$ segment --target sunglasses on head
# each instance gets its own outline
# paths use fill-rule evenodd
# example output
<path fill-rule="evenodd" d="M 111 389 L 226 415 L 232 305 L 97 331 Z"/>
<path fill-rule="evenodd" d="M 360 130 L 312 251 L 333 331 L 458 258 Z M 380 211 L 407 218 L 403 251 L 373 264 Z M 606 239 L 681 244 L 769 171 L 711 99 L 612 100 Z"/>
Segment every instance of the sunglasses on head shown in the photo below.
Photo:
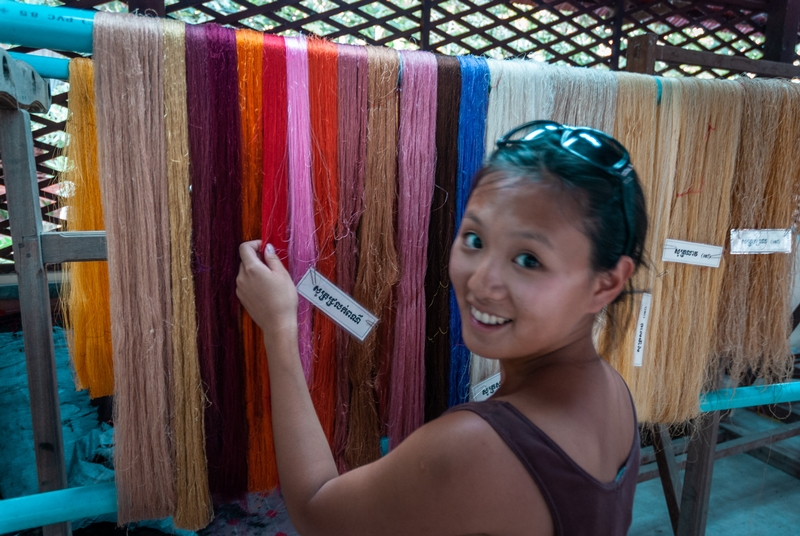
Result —
<path fill-rule="evenodd" d="M 633 230 L 635 226 L 634 208 L 633 168 L 628 151 L 617 140 L 601 131 L 586 127 L 574 127 L 547 120 L 537 120 L 519 126 L 511 130 L 497 141 L 498 149 L 528 144 L 546 137 L 560 136 L 560 147 L 569 153 L 602 170 L 620 178 L 621 201 L 627 230 L 626 244 L 622 254 L 630 256 L 633 243 Z"/>

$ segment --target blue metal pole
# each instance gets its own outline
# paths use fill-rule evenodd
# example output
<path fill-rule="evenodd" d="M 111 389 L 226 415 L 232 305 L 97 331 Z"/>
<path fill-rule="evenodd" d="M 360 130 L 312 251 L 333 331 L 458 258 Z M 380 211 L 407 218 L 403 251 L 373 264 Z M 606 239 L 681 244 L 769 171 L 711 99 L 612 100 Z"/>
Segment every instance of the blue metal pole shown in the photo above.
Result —
<path fill-rule="evenodd" d="M 117 512 L 117 495 L 115 486 L 112 482 L 76 488 L 71 488 L 10 499 L 0 500 L 0 534 L 10 533 L 61 522 L 94 517 Z"/>
<path fill-rule="evenodd" d="M 23 61 L 31 65 L 34 69 L 41 77 L 63 80 L 68 80 L 69 76 L 69 60 L 61 58 L 55 58 L 43 56 L 39 56 L 28 54 L 9 51 L 9 55 L 14 59 Z"/>
<path fill-rule="evenodd" d="M 763 386 L 740 387 L 736 389 L 723 389 L 707 393 L 701 397 L 700 407 L 702 412 L 708 412 L 731 409 L 800 401 L 800 381 L 794 381 L 785 383 Z"/>
<path fill-rule="evenodd" d="M 92 52 L 92 35 L 93 21 L 96 11 L 61 7 L 53 7 L 41 5 L 26 4 L 5 0 L 0 0 L 0 42 L 15 45 L 20 45 L 33 48 L 86 53 Z"/>

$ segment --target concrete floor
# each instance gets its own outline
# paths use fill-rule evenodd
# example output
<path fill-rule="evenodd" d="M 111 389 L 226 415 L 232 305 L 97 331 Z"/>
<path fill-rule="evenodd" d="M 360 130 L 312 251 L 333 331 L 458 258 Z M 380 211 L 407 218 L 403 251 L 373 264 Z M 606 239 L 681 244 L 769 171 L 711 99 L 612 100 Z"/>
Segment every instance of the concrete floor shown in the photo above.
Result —
<path fill-rule="evenodd" d="M 713 476 L 708 521 L 706 535 L 711 536 L 800 536 L 800 480 L 768 465 L 746 454 L 718 460 L 715 464 Z M 672 533 L 669 517 L 660 480 L 656 479 L 638 485 L 635 497 L 632 527 L 628 536 L 668 535 Z"/>

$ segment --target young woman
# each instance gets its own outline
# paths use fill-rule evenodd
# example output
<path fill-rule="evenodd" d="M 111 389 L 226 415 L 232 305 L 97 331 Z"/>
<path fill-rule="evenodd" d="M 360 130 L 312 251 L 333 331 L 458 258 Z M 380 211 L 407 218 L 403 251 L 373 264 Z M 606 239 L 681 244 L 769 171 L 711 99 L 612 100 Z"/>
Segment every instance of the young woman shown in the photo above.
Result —
<path fill-rule="evenodd" d="M 631 295 L 624 290 L 641 260 L 647 222 L 642 192 L 624 147 L 602 132 L 539 121 L 520 126 L 501 139 L 488 164 L 477 176 L 450 259 L 450 272 L 462 319 L 464 341 L 473 353 L 500 361 L 503 383 L 491 400 L 459 406 L 416 431 L 384 458 L 340 476 L 310 400 L 299 360 L 296 315 L 298 298 L 292 281 L 270 245 L 261 260 L 258 241 L 242 244 L 237 296 L 263 330 L 269 362 L 275 446 L 282 489 L 290 517 L 301 535 L 383 536 L 398 535 L 622 535 L 628 533 L 639 462 L 639 441 L 634 408 L 624 380 L 598 355 L 591 336 L 597 315 L 605 310 L 608 322 Z"/>

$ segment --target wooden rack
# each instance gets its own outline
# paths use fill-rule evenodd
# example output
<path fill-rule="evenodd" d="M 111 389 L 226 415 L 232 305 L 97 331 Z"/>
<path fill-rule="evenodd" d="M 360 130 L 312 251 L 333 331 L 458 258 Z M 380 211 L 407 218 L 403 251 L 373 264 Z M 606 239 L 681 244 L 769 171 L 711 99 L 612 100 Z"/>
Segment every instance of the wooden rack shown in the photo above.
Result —
<path fill-rule="evenodd" d="M 657 425 L 653 431 L 654 450 L 657 473 L 661 480 L 673 530 L 676 536 L 700 536 L 705 534 L 710 496 L 714 460 L 753 450 L 787 438 L 800 435 L 800 423 L 766 433 L 759 433 L 717 445 L 721 411 L 717 410 L 709 413 L 697 420 L 696 427 L 686 447 L 686 453 L 680 461 L 666 426 Z M 800 76 L 800 67 L 792 64 L 688 50 L 668 45 L 658 45 L 656 34 L 644 34 L 629 39 L 627 53 L 627 71 L 654 75 L 656 61 L 694 65 L 756 74 L 761 76 L 791 78 Z M 650 460 L 643 459 L 639 482 L 651 479 L 655 473 L 645 462 Z M 793 313 L 793 329 L 800 325 L 800 305 Z M 686 468 L 683 483 L 680 478 L 680 471 Z M 795 21 L 793 32 L 796 44 L 797 25 Z"/>

